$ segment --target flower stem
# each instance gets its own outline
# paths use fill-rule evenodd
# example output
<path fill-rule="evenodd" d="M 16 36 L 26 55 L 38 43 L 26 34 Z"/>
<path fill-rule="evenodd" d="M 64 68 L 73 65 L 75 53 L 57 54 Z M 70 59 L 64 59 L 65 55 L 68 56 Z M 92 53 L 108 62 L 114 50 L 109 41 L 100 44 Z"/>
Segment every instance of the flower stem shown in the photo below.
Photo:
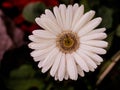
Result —
<path fill-rule="evenodd" d="M 111 60 L 111 62 L 108 66 L 103 72 L 103 74 L 102 72 L 98 79 L 96 83 L 97 87 L 107 75 L 112 69 L 115 65 L 120 59 L 120 50 L 111 58 L 110 62 Z"/>

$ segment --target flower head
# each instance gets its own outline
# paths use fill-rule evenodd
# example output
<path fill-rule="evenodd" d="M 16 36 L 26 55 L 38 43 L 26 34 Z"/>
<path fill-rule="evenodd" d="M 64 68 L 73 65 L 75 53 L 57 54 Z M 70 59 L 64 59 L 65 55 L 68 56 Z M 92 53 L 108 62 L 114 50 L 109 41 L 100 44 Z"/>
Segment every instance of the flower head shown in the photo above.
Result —
<path fill-rule="evenodd" d="M 34 50 L 31 54 L 34 60 L 39 62 L 38 67 L 43 69 L 42 70 L 43 74 L 44 73 L 49 70 L 50 70 L 50 75 L 56 78 L 54 79 L 57 80 L 61 81 L 64 79 L 68 79 L 77 80 L 78 76 L 78 74 L 83 77 L 84 76 L 84 72 L 94 71 L 97 67 L 103 60 L 99 55 L 104 54 L 106 53 L 105 46 L 106 48 L 108 44 L 106 41 L 102 41 L 108 36 L 104 33 L 105 29 L 105 28 L 94 29 L 101 23 L 102 19 L 100 17 L 94 18 L 96 19 L 91 20 L 95 14 L 95 11 L 92 10 L 84 14 L 84 6 L 82 5 L 80 6 L 77 4 L 65 6 L 66 5 L 62 4 L 58 7 L 56 5 L 53 9 L 53 12 L 47 9 L 45 10 L 45 14 L 43 14 L 35 19 L 36 23 L 42 27 L 43 29 L 34 30 L 32 35 L 29 36 L 29 38 L 32 42 L 28 45 L 31 49 L 35 49 Z"/>

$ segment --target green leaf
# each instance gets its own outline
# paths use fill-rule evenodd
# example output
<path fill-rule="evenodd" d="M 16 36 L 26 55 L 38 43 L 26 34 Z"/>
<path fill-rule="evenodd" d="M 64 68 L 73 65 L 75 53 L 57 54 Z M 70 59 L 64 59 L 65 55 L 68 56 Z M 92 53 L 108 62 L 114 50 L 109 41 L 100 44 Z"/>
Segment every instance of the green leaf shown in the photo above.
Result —
<path fill-rule="evenodd" d="M 35 90 L 33 89 L 37 90 L 35 89 L 39 90 L 43 90 L 45 84 L 44 83 L 42 79 L 38 78 L 35 77 L 36 73 L 34 69 L 33 69 L 31 65 L 23 64 L 25 65 L 23 65 L 17 69 L 16 69 L 12 71 L 11 70 L 10 77 L 7 81 L 6 79 L 6 84 L 7 88 L 9 88 L 11 90 Z"/>
<path fill-rule="evenodd" d="M 44 86 L 44 83 L 42 81 L 35 79 L 30 79 L 26 80 L 22 79 L 14 79 L 16 80 L 12 79 L 10 80 L 9 80 L 7 84 L 7 88 L 9 88 L 11 90 L 31 90 L 29 89 L 34 90 L 34 89 L 37 90 L 35 89 L 39 90 L 43 90 Z"/>
<path fill-rule="evenodd" d="M 99 15 L 101 16 L 103 20 L 101 24 L 102 27 L 106 27 L 107 29 L 112 27 L 113 17 L 112 19 L 113 11 L 113 10 L 104 6 L 102 7 L 98 10 Z"/>
<path fill-rule="evenodd" d="M 119 38 L 120 36 L 120 26 L 119 24 L 116 30 L 116 34 Z"/>
<path fill-rule="evenodd" d="M 33 2 L 35 3 L 31 3 L 25 6 L 27 7 L 24 8 L 22 13 L 24 18 L 28 21 L 30 22 L 34 22 L 36 17 L 39 16 L 40 16 L 41 12 L 42 14 L 46 8 L 46 7 L 43 3 L 39 2 Z"/>
<path fill-rule="evenodd" d="M 32 66 L 28 65 L 22 65 L 21 67 L 12 71 L 11 70 L 10 77 L 13 78 L 26 78 L 24 79 L 29 78 L 30 78 L 34 76 L 35 75 L 35 71 L 33 70 Z"/>

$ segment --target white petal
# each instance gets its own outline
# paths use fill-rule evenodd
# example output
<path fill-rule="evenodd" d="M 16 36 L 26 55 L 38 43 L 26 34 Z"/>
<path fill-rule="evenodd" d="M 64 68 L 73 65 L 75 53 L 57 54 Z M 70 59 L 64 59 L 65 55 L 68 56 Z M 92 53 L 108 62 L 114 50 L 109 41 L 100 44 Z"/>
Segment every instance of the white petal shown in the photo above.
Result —
<path fill-rule="evenodd" d="M 60 10 L 61 17 L 63 25 L 62 28 L 63 30 L 65 27 L 66 20 L 65 22 L 66 18 L 66 6 L 64 4 L 60 4 L 59 8 Z"/>
<path fill-rule="evenodd" d="M 100 18 L 96 18 L 92 20 L 85 25 L 84 26 L 84 27 L 80 29 L 78 35 L 81 36 L 82 36 L 93 30 L 95 28 L 101 23 L 102 19 L 103 18 L 98 17 Z"/>
<path fill-rule="evenodd" d="M 102 62 L 93 61 L 98 65 L 102 64 L 100 63 Z"/>
<path fill-rule="evenodd" d="M 54 47 L 55 49 L 55 45 L 53 45 L 45 49 L 41 50 L 36 50 L 32 52 L 31 51 L 31 56 L 34 57 L 36 57 L 44 54 L 45 53 L 50 52 Z"/>
<path fill-rule="evenodd" d="M 40 17 L 41 18 L 45 18 L 47 16 L 45 14 L 41 14 Z"/>
<path fill-rule="evenodd" d="M 84 26 L 87 22 L 91 20 L 95 14 L 95 11 L 92 11 L 92 10 L 84 14 L 78 22 L 78 24 L 77 22 L 73 29 L 73 31 L 77 32 L 78 31 L 80 30 L 82 26 Z"/>
<path fill-rule="evenodd" d="M 77 73 L 77 69 L 74 59 L 70 54 L 66 54 L 66 58 L 67 66 L 67 71 L 69 75 L 72 80 L 77 80 L 78 76 Z"/>
<path fill-rule="evenodd" d="M 39 68 L 42 68 L 42 64 L 44 60 L 43 60 L 39 62 L 38 65 Z"/>
<path fill-rule="evenodd" d="M 47 57 L 46 57 L 44 61 L 42 66 L 45 66 L 49 64 L 51 59 L 53 59 L 53 57 L 57 55 L 59 51 L 57 50 L 59 49 L 55 48 L 50 52 L 49 53 Z"/>
<path fill-rule="evenodd" d="M 42 38 L 56 38 L 56 36 L 48 31 L 42 30 L 34 30 L 33 33 L 33 35 L 35 35 Z"/>
<path fill-rule="evenodd" d="M 46 16 L 47 16 L 55 22 L 56 22 L 56 19 L 52 12 L 48 9 L 46 9 L 45 12 Z"/>
<path fill-rule="evenodd" d="M 33 35 L 29 35 L 28 37 L 31 41 L 36 42 L 41 42 L 41 41 L 40 37 Z M 42 40 L 43 40 L 43 39 L 42 38 Z"/>
<path fill-rule="evenodd" d="M 76 11 L 79 7 L 79 6 L 76 2 L 73 6 L 73 12 L 77 12 Z"/>
<path fill-rule="evenodd" d="M 43 14 L 40 16 L 40 20 L 42 18 L 48 18 L 55 23 L 57 23 L 57 22 L 54 15 L 53 14 L 50 10 L 46 9 L 45 12 L 45 14 Z M 37 20 L 36 19 L 36 21 L 37 21 Z M 39 25 L 39 24 L 38 23 L 38 25 Z M 41 25 L 40 24 L 40 26 L 41 26 Z M 43 25 L 43 27 L 44 27 L 44 26 Z"/>
<path fill-rule="evenodd" d="M 69 79 L 69 75 L 67 69 L 67 62 L 66 53 L 65 56 L 65 72 L 64 79 L 67 80 Z"/>
<path fill-rule="evenodd" d="M 73 15 L 73 10 L 72 12 L 73 8 L 72 10 L 72 5 L 68 5 L 66 12 L 66 17 L 65 30 L 70 30 L 71 28 L 72 21 Z"/>
<path fill-rule="evenodd" d="M 43 69 L 42 67 L 42 72 L 44 73 L 50 69 L 54 62 L 57 54 L 58 54 L 58 50 L 56 48 L 52 50 L 47 56 L 43 62 L 42 65 Z"/>
<path fill-rule="evenodd" d="M 59 80 L 58 76 L 58 72 L 57 72 L 54 77 L 55 80 L 63 81 L 61 80 Z"/>
<path fill-rule="evenodd" d="M 82 77 L 86 76 L 85 75 L 82 69 L 78 64 L 77 66 L 78 74 Z"/>
<path fill-rule="evenodd" d="M 91 40 L 87 41 L 82 41 L 79 43 L 85 44 L 90 46 L 101 47 L 99 48 L 104 48 L 108 46 L 108 43 L 106 41 L 94 40 Z"/>
<path fill-rule="evenodd" d="M 87 35 L 99 33 L 104 33 L 106 30 L 106 28 L 97 28 L 99 29 L 95 29 L 88 33 Z"/>
<path fill-rule="evenodd" d="M 47 30 L 53 33 L 56 33 L 54 32 L 59 33 L 61 32 L 61 29 L 58 24 L 52 21 L 51 19 L 47 18 L 41 18 L 40 20 L 42 24 L 43 24 L 46 29 Z"/>
<path fill-rule="evenodd" d="M 65 74 L 64 79 L 66 80 L 70 79 L 69 78 L 68 72 L 65 72 Z"/>
<path fill-rule="evenodd" d="M 44 43 L 50 40 L 52 40 L 52 38 L 50 39 L 44 39 L 39 37 L 35 35 L 29 35 L 29 39 L 34 42 L 39 43 L 39 42 Z"/>
<path fill-rule="evenodd" d="M 89 51 L 82 50 L 83 52 L 84 53 L 90 57 L 92 59 L 97 62 L 102 62 L 103 60 L 100 56 L 96 54 Z"/>
<path fill-rule="evenodd" d="M 34 49 L 41 49 L 39 50 L 44 49 L 49 47 L 53 44 L 54 44 L 56 43 L 52 40 L 42 43 L 40 43 L 32 42 L 28 44 L 29 48 Z"/>
<path fill-rule="evenodd" d="M 43 54 L 33 58 L 35 62 L 43 60 L 47 57 L 48 53 L 44 53 L 46 54 Z"/>
<path fill-rule="evenodd" d="M 74 52 L 75 53 L 72 53 L 73 56 L 76 62 L 84 71 L 89 72 L 89 71 L 88 67 L 84 61 L 78 54 Z"/>
<path fill-rule="evenodd" d="M 59 67 L 60 61 L 62 56 L 62 52 L 59 52 L 55 59 L 54 63 L 50 71 L 50 75 L 52 76 L 56 76 L 55 75 Z"/>
<path fill-rule="evenodd" d="M 39 17 L 36 17 L 35 20 L 36 23 L 40 26 L 45 29 L 45 27 L 41 22 Z M 43 18 L 45 18 L 45 15 L 43 14 L 40 16 Z"/>
<path fill-rule="evenodd" d="M 53 9 L 57 22 L 62 29 L 63 25 L 60 12 L 60 10 L 59 9 L 56 5 Z"/>
<path fill-rule="evenodd" d="M 89 65 L 88 67 L 90 71 L 94 72 L 95 70 L 95 68 Z"/>
<path fill-rule="evenodd" d="M 77 8 L 75 13 L 74 14 L 73 20 L 72 23 L 72 31 L 74 27 L 77 23 L 83 14 L 84 12 L 84 6 L 82 5 L 78 8 Z"/>
<path fill-rule="evenodd" d="M 51 57 L 47 63 L 49 63 L 44 66 L 43 67 L 44 60 L 42 64 L 43 69 L 42 67 L 42 73 L 44 73 L 50 69 L 53 64 L 55 60 L 55 57 L 57 56 L 53 56 L 52 59 Z"/>
<path fill-rule="evenodd" d="M 89 46 L 84 44 L 81 44 L 80 47 L 81 48 L 85 50 L 93 52 L 99 54 L 106 54 L 106 50 L 101 48 Z"/>
<path fill-rule="evenodd" d="M 36 18 L 35 20 L 38 25 L 39 25 L 46 30 L 47 30 L 56 35 L 61 31 L 60 27 L 55 23 L 48 18 Z"/>
<path fill-rule="evenodd" d="M 91 39 L 97 40 L 101 40 L 106 38 L 108 36 L 104 33 L 96 33 L 94 34 L 86 35 L 80 38 L 80 41 L 93 40 Z"/>
<path fill-rule="evenodd" d="M 61 82 L 62 81 L 65 75 L 65 54 L 63 54 L 61 58 L 60 65 L 58 71 L 58 78 Z"/>
<path fill-rule="evenodd" d="M 95 62 L 92 62 L 94 61 L 82 52 L 84 51 L 80 49 L 78 50 L 77 51 L 77 52 L 80 56 L 87 64 L 88 66 L 92 66 L 93 68 L 97 68 L 97 66 Z"/>

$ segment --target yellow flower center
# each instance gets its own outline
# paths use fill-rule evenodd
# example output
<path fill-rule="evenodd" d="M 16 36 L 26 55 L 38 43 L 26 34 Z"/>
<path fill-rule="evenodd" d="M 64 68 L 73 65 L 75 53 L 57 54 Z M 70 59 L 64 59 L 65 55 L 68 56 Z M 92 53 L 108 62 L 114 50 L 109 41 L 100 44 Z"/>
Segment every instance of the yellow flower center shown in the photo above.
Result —
<path fill-rule="evenodd" d="M 57 46 L 60 50 L 61 51 L 64 53 L 71 53 L 75 51 L 79 48 L 79 38 L 76 33 L 75 33 L 71 31 L 65 31 L 61 33 L 60 33 L 57 38 L 56 40 L 56 44 Z"/>

